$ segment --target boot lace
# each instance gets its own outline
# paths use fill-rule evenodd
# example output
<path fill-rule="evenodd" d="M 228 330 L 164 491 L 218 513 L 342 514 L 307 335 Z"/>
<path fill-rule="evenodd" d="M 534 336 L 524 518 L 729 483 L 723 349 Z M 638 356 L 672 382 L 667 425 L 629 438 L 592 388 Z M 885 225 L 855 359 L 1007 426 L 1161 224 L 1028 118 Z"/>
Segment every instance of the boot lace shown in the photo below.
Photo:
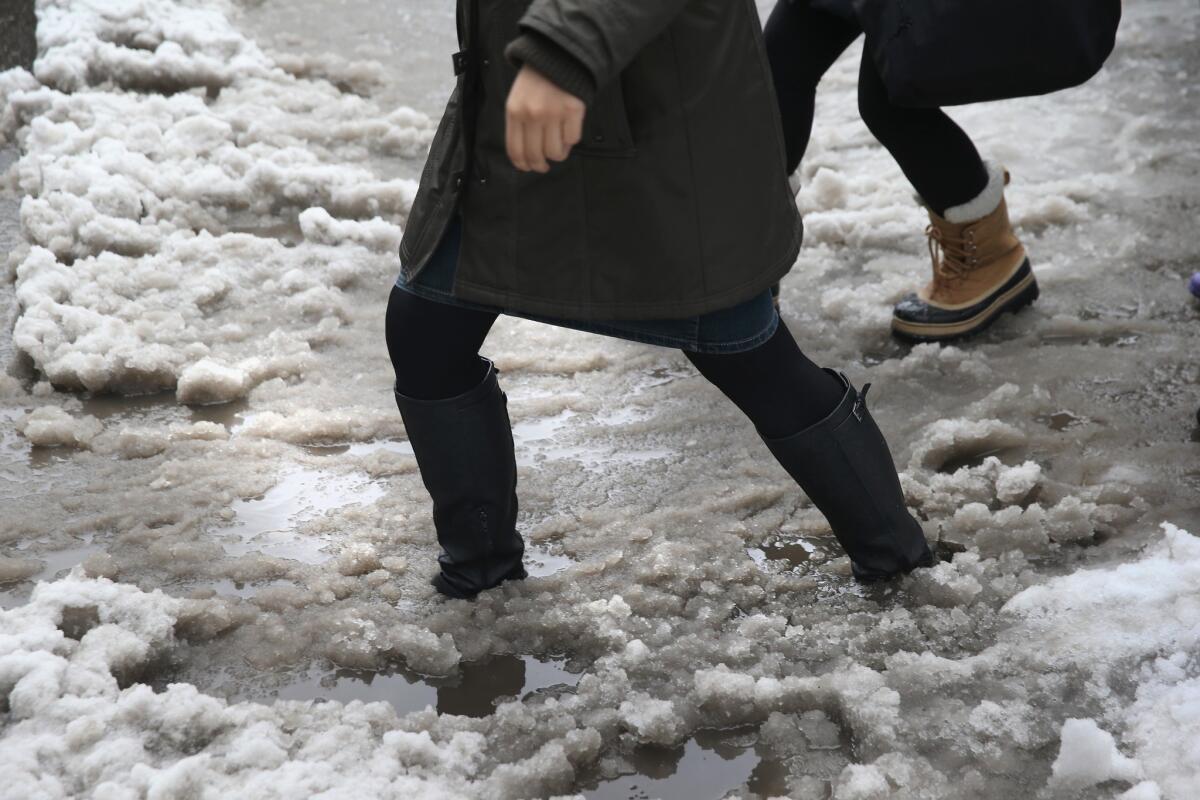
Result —
<path fill-rule="evenodd" d="M 931 224 L 925 229 L 935 277 L 945 281 L 960 281 L 978 262 L 973 231 L 969 230 L 960 238 L 949 235 L 939 227 Z"/>

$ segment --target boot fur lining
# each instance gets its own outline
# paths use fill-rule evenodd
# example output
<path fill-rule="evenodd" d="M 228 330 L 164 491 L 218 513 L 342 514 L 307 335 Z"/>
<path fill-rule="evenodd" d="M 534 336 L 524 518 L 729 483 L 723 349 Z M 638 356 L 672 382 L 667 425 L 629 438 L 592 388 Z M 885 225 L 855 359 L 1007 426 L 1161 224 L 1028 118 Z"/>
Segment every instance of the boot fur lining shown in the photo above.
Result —
<path fill-rule="evenodd" d="M 989 175 L 988 184 L 981 193 L 969 202 L 946 209 L 945 218 L 948 222 L 955 224 L 963 224 L 973 222 L 981 219 L 994 211 L 999 205 L 1003 196 L 1005 184 L 1005 169 L 999 165 L 989 161 L 984 163 Z"/>

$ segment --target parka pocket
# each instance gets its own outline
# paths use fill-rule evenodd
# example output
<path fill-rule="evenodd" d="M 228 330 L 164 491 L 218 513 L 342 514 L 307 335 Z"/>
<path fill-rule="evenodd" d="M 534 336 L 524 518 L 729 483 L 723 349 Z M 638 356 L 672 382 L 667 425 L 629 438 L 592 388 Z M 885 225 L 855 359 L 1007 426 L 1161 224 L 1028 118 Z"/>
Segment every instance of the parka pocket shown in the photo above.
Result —
<path fill-rule="evenodd" d="M 586 112 L 581 141 L 573 150 L 581 155 L 591 157 L 633 157 L 637 152 L 627 111 L 621 79 L 616 79 L 600 91 Z"/>

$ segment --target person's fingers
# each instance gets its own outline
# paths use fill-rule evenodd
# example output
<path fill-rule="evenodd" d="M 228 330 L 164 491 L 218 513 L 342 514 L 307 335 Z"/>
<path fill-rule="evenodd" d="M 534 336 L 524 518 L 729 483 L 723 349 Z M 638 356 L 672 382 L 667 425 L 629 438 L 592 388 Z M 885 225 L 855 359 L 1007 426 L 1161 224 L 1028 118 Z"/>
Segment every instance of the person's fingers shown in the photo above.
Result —
<path fill-rule="evenodd" d="M 568 150 L 563 141 L 564 124 L 560 120 L 554 119 L 549 121 L 545 127 L 544 153 L 547 160 L 551 161 L 560 162 L 566 159 Z"/>
<path fill-rule="evenodd" d="M 545 137 L 544 131 L 546 126 L 544 120 L 539 119 L 523 126 L 524 154 L 526 169 L 541 173 L 548 172 L 549 166 L 545 159 L 544 141 Z"/>
<path fill-rule="evenodd" d="M 515 168 L 521 171 L 527 171 L 528 167 L 525 156 L 525 136 L 523 123 L 511 112 L 507 114 L 506 135 L 506 147 L 509 158 Z"/>
<path fill-rule="evenodd" d="M 568 151 L 580 142 L 582 138 L 582 130 L 586 109 L 581 103 L 578 108 L 569 109 L 563 125 L 563 141 Z"/>
<path fill-rule="evenodd" d="M 559 162 L 566 160 L 574 146 L 580 142 L 586 106 L 580 99 L 564 91 L 527 65 L 519 72 L 506 102 L 506 148 L 510 159 L 517 170 L 545 173 L 550 171 L 550 161 Z"/>
<path fill-rule="evenodd" d="M 568 157 L 573 149 L 582 140 L 582 131 L 585 109 L 581 103 L 579 108 L 568 108 L 561 125 L 563 148 L 563 161 Z"/>

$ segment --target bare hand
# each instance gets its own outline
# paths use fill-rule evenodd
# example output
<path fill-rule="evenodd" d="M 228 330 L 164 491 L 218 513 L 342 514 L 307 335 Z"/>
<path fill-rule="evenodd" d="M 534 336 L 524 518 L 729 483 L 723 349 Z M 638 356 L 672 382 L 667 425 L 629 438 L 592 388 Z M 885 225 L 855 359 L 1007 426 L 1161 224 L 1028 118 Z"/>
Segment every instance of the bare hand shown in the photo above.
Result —
<path fill-rule="evenodd" d="M 550 170 L 550 161 L 563 162 L 581 138 L 586 106 L 582 100 L 560 88 L 540 73 L 527 65 L 521 68 L 510 92 L 506 106 L 506 145 L 509 158 L 517 170 L 544 173 Z"/>

